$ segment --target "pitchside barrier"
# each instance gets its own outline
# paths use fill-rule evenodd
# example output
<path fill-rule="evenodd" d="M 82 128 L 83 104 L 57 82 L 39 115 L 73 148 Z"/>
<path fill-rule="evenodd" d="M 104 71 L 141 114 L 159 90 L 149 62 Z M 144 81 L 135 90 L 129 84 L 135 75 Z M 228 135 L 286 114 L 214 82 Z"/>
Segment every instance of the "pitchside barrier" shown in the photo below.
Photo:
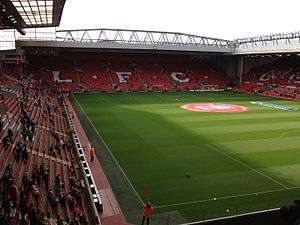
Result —
<path fill-rule="evenodd" d="M 97 224 L 100 224 L 99 215 L 98 217 L 98 212 L 102 213 L 103 211 L 103 205 L 101 199 L 94 181 L 94 179 L 86 159 L 85 155 L 83 151 L 83 148 L 81 144 L 77 133 L 72 120 L 69 115 L 69 113 L 66 106 L 64 102 L 63 103 L 64 109 L 66 114 L 69 128 L 72 130 L 72 135 L 75 146 L 77 151 L 76 152 L 80 162 L 81 169 L 82 169 L 85 180 L 88 185 L 88 189 L 90 198 L 93 203 L 94 212 L 96 216 L 95 219 L 96 217 Z"/>
<path fill-rule="evenodd" d="M 180 225 L 288 225 L 287 223 L 282 217 L 280 213 L 280 208 L 275 208 L 277 209 L 272 209 L 243 214 L 235 216 L 230 216 L 221 218 L 202 221 L 198 222 L 182 224 Z"/>

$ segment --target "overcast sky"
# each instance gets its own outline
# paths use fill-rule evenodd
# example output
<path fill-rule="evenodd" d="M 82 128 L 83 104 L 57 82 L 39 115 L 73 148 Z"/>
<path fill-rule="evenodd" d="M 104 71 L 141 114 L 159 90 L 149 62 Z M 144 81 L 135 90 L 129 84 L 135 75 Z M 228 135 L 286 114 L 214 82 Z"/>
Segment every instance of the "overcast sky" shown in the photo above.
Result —
<path fill-rule="evenodd" d="M 183 32 L 228 39 L 232 39 L 272 33 L 300 31 L 300 0 L 196 0 L 66 0 L 64 11 L 59 29 L 86 28 L 119 28 Z"/>

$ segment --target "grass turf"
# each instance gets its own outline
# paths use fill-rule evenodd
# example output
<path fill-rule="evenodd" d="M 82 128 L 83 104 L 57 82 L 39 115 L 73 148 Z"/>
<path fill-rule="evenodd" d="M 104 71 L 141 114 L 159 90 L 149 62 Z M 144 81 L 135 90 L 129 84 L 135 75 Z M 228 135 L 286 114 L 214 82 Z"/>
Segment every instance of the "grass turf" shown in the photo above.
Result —
<path fill-rule="evenodd" d="M 266 101 L 277 104 L 300 107 L 300 103 L 273 99 L 259 96 L 252 96 L 227 92 L 211 92 L 191 93 L 184 92 L 180 93 L 130 93 L 108 94 L 75 94 L 76 99 L 98 131 L 130 180 L 133 186 L 143 200 L 149 200 L 156 205 L 156 212 L 165 212 L 177 210 L 189 221 L 218 217 L 281 206 L 298 197 L 300 192 L 300 123 L 300 110 L 291 112 L 252 105 L 249 101 Z M 180 108 L 181 105 L 193 102 L 212 102 L 231 103 L 249 107 L 250 111 L 242 113 L 206 113 L 186 111 Z M 186 173 L 190 174 L 191 178 L 185 177 Z M 149 196 L 144 196 L 145 191 Z"/>

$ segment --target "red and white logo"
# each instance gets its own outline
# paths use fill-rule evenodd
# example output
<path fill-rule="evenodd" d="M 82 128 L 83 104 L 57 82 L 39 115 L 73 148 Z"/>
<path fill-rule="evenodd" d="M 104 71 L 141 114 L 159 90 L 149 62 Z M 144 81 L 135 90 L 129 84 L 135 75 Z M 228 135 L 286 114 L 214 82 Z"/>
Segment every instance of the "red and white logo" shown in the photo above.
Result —
<path fill-rule="evenodd" d="M 248 111 L 248 108 L 243 106 L 230 104 L 218 103 L 192 103 L 190 104 L 182 105 L 181 108 L 192 111 L 199 112 L 214 112 L 218 113 L 237 112 L 244 112 Z"/>

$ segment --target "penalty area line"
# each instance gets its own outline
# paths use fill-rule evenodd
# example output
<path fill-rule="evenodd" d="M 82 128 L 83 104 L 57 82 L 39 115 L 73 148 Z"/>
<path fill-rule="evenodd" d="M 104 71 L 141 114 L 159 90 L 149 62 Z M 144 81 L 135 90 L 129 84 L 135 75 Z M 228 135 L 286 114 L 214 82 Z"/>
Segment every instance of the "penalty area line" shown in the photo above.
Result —
<path fill-rule="evenodd" d="M 297 187 L 285 188 L 274 190 L 267 191 L 255 192 L 243 194 L 228 196 L 227 196 L 216 198 L 200 200 L 191 201 L 179 203 L 177 203 L 166 205 L 157 206 L 154 208 L 167 208 L 177 206 L 185 205 L 189 205 L 201 203 L 213 201 L 230 199 L 242 197 L 254 196 L 262 194 L 266 194 L 278 192 L 292 190 L 296 189 L 300 189 L 300 186 L 295 186 Z"/>
<path fill-rule="evenodd" d="M 105 142 L 101 136 L 99 132 L 96 128 L 95 126 L 87 115 L 85 111 L 75 96 L 73 94 L 73 98 L 74 98 L 76 103 L 79 107 L 82 112 L 83 112 L 85 116 L 88 120 L 91 125 L 96 133 L 97 133 L 97 135 L 104 144 L 110 155 L 120 170 L 127 181 L 134 192 L 138 198 L 140 203 L 143 205 L 144 205 L 144 203 L 142 199 L 138 193 L 133 186 L 130 180 L 122 168 L 119 163 L 114 156 Z"/>

